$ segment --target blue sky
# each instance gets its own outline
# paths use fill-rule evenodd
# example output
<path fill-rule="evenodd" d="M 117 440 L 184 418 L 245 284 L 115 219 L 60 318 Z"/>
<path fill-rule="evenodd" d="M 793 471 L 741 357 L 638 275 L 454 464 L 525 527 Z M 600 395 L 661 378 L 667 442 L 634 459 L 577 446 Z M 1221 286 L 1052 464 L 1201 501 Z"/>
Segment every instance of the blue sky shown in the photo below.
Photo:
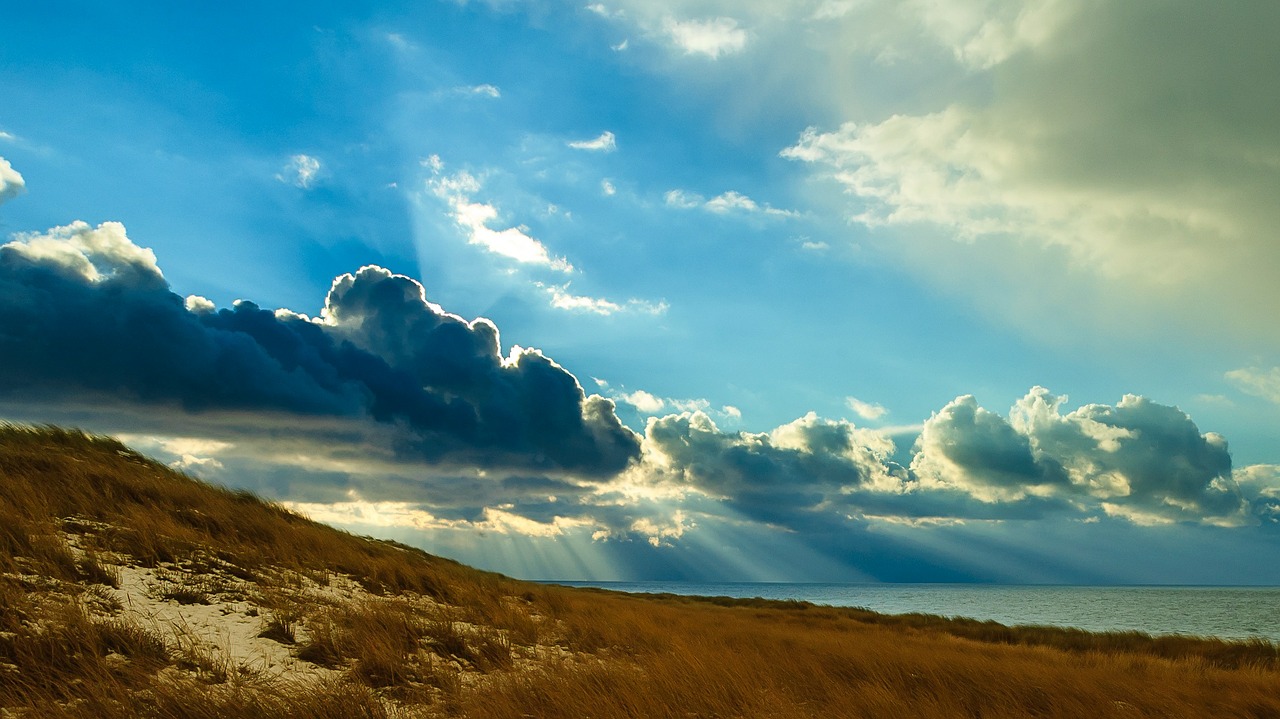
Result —
<path fill-rule="evenodd" d="M 494 2 L 319 3 L 158 9 L 150 4 L 55 3 L 9 10 L 0 32 L 0 365 L 0 416 L 111 432 L 200 477 L 253 489 L 316 517 L 519 576 L 537 578 L 1186 582 L 1272 582 L 1280 476 L 1280 344 L 1276 186 L 1280 188 L 1280 91 L 1265 79 L 1280 69 L 1280 11 L 1261 1 L 1210 9 L 1173 0 L 1139 8 L 1077 0 L 914 0 Z"/>

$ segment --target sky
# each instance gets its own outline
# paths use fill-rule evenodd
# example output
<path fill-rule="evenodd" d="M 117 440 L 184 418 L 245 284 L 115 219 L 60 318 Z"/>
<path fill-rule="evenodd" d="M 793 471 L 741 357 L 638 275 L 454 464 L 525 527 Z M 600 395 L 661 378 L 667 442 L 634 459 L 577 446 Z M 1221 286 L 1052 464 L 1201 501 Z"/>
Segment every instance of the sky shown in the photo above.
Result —
<path fill-rule="evenodd" d="M 0 26 L 0 418 L 108 432 L 179 470 L 267 497 L 314 518 L 521 578 L 577 580 L 1280 584 L 1280 335 L 1280 124 L 1280 4 L 1258 0 L 1220 4 L 1083 0 L 614 0 L 596 3 L 518 0 L 178 4 L 55 2 L 9 7 Z"/>

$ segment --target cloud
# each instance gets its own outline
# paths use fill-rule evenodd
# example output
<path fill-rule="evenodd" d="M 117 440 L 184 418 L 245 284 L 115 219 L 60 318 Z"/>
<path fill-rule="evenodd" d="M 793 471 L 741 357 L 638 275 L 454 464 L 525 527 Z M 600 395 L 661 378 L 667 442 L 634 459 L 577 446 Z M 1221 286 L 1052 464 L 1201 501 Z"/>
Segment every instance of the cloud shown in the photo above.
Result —
<path fill-rule="evenodd" d="M 667 205 L 684 209 L 692 209 L 700 206 L 705 202 L 705 198 L 695 193 L 690 193 L 683 190 L 673 189 L 664 194 L 664 198 Z"/>
<path fill-rule="evenodd" d="M 1033 0 L 1023 3 L 994 3 L 983 0 L 968 0 L 941 2 L 927 1 L 914 3 L 925 30 L 952 52 L 956 61 L 972 69 L 987 69 L 1004 62 L 1020 52 L 1041 48 L 1056 37 L 1073 14 L 1082 10 L 1083 3 L 1066 0 Z"/>
<path fill-rule="evenodd" d="M 303 154 L 292 155 L 276 178 L 282 182 L 292 184 L 303 189 L 310 189 L 319 176 L 323 166 L 318 158 Z"/>
<path fill-rule="evenodd" d="M 665 398 L 639 390 L 614 395 L 648 417 L 642 438 L 621 425 L 613 400 L 585 393 L 574 375 L 537 350 L 513 347 L 504 353 L 496 325 L 485 319 L 466 320 L 429 301 L 421 283 L 373 265 L 335 279 L 315 320 L 286 310 L 267 311 L 246 300 L 221 310 L 206 299 L 172 292 L 151 251 L 134 245 L 118 222 L 93 227 L 81 222 L 18 238 L 0 247 L 0 407 L 39 412 L 44 422 L 67 416 L 109 417 L 117 428 L 146 438 L 178 468 L 212 476 L 236 476 L 317 516 L 365 525 L 503 533 L 532 537 L 594 536 L 664 546 L 684 543 L 705 522 L 735 522 L 767 531 L 852 542 L 871 522 L 910 524 L 1062 517 L 1146 525 L 1177 522 L 1229 526 L 1274 522 L 1280 515 L 1280 473 L 1262 464 L 1234 470 L 1224 438 L 1200 430 L 1185 412 L 1129 394 L 1113 406 L 1096 404 L 1065 411 L 1066 399 L 1036 386 L 1002 417 L 965 395 L 945 405 L 921 426 L 908 467 L 900 466 L 891 434 L 809 414 L 766 432 L 729 431 L 717 426 L 709 401 Z M 739 411 L 726 405 L 714 416 L 737 419 Z"/>
<path fill-rule="evenodd" d="M 25 189 L 25 182 L 21 174 L 15 170 L 6 159 L 0 156 L 0 204 L 22 193 Z"/>
<path fill-rule="evenodd" d="M 693 209 L 700 208 L 717 215 L 740 214 L 760 214 L 768 216 L 791 217 L 797 214 L 791 211 L 777 209 L 767 204 L 762 205 L 746 195 L 730 190 L 708 200 L 701 195 L 680 189 L 673 189 L 664 194 L 664 201 L 668 206 L 684 209 Z"/>
<path fill-rule="evenodd" d="M 470 86 L 461 86 L 453 88 L 453 93 L 464 96 L 481 97 L 496 99 L 501 98 L 501 91 L 497 86 L 487 83 Z"/>
<path fill-rule="evenodd" d="M 846 405 L 860 417 L 867 420 L 877 420 L 885 416 L 889 411 L 881 405 L 874 403 L 869 403 L 852 396 L 846 397 Z"/>
<path fill-rule="evenodd" d="M 666 18 L 663 23 L 662 30 L 669 40 L 687 55 L 701 54 L 712 59 L 740 52 L 745 48 L 747 41 L 747 32 L 740 28 L 736 20 L 726 17 L 709 18 L 711 19 L 678 21 L 672 18 Z"/>
<path fill-rule="evenodd" d="M 1280 367 L 1274 367 L 1269 369 L 1255 368 L 1243 368 L 1229 371 L 1225 374 L 1225 378 L 1243 392 L 1266 399 L 1280 405 Z"/>
<path fill-rule="evenodd" d="M 610 395 L 614 399 L 632 406 L 642 415 L 652 416 L 657 415 L 665 410 L 680 413 L 701 413 L 709 417 L 736 422 L 741 419 L 741 410 L 731 405 L 723 405 L 717 410 L 707 398 L 686 398 L 660 397 L 644 390 L 636 390 L 631 392 L 616 392 Z"/>
<path fill-rule="evenodd" d="M 751 520 L 800 532 L 842 532 L 840 525 L 856 520 L 919 522 L 1110 516 L 1140 525 L 1181 522 L 1240 527 L 1280 513 L 1280 483 L 1261 470 L 1250 470 L 1251 485 L 1238 481 L 1224 440 L 1214 433 L 1201 433 L 1189 416 L 1177 409 L 1128 394 L 1116 405 L 1087 405 L 1063 415 L 1065 399 L 1036 386 L 1012 408 L 1008 418 L 982 408 L 972 396 L 961 396 L 940 409 L 921 427 L 907 468 L 893 462 L 897 447 L 886 431 L 861 429 L 848 422 L 821 418 L 812 413 L 765 433 L 723 432 L 703 410 L 649 418 L 643 443 L 643 463 L 636 469 L 657 483 L 686 488 Z M 674 405 L 643 391 L 618 395 L 618 399 L 652 414 Z"/>
<path fill-rule="evenodd" d="M 602 17 L 609 18 L 621 16 L 623 13 L 619 11 L 610 10 L 607 6 L 602 3 L 591 3 L 584 6 L 585 9 Z"/>
<path fill-rule="evenodd" d="M 134 245 L 117 222 L 93 227 L 79 222 L 39 235 L 24 235 L 0 248 L 0 400 L 54 407 L 94 405 L 132 416 L 138 424 L 211 426 L 236 435 L 258 422 L 279 440 L 277 451 L 286 453 L 288 434 L 322 458 L 335 440 L 358 453 L 368 443 L 370 464 L 380 452 L 390 461 L 442 466 L 503 467 L 611 476 L 639 455 L 638 439 L 617 420 L 611 400 L 585 394 L 574 376 L 537 350 L 514 347 L 503 357 L 496 326 L 482 318 L 468 322 L 427 301 L 424 288 L 414 280 L 372 265 L 335 279 L 318 320 L 284 310 L 267 311 L 246 300 L 215 312 L 200 298 L 185 300 L 170 290 L 151 251 Z"/>
<path fill-rule="evenodd" d="M 473 201 L 472 196 L 482 188 L 479 180 L 465 171 L 449 176 L 438 174 L 443 165 L 434 154 L 427 161 L 436 175 L 426 183 L 431 192 L 447 203 L 455 223 L 467 233 L 469 244 L 478 245 L 491 252 L 525 264 L 540 266 L 567 273 L 573 272 L 573 266 L 563 257 L 553 257 L 542 243 L 529 235 L 525 227 L 510 227 L 500 230 L 490 229 L 489 224 L 499 219 L 496 206 Z"/>
<path fill-rule="evenodd" d="M 990 503 L 1016 501 L 1031 496 L 1052 496 L 1057 488 L 1067 483 L 1066 472 L 1054 460 L 1043 460 L 1035 455 L 1028 437 L 1019 433 L 1002 417 L 978 406 L 974 396 L 967 395 L 956 399 L 934 414 L 925 424 L 915 449 L 911 470 L 928 485 L 958 489 L 982 501 Z"/>
<path fill-rule="evenodd" d="M 606 179 L 601 181 L 601 191 L 606 196 L 612 196 L 616 194 L 616 188 L 610 180 Z"/>
<path fill-rule="evenodd" d="M 831 501 L 844 506 L 843 495 L 863 487 L 899 485 L 886 462 L 894 444 L 881 435 L 857 429 L 848 423 L 821 419 L 812 414 L 767 433 L 722 432 L 704 412 L 696 411 L 649 419 L 644 436 L 645 455 L 656 476 L 706 495 L 734 511 L 759 522 L 800 529 L 814 521 L 829 522 L 841 515 L 831 512 Z"/>
<path fill-rule="evenodd" d="M 589 140 L 571 141 L 567 143 L 571 148 L 589 151 L 606 152 L 613 152 L 616 148 L 616 138 L 613 132 L 609 131 L 605 131 L 597 137 Z"/>
<path fill-rule="evenodd" d="M 1269 46 L 1280 8 L 1264 2 L 1237 3 L 1228 12 L 1212 12 L 1194 3 L 1136 6 L 1057 0 L 1023 3 L 976 1 L 860 5 L 826 34 L 864 64 L 890 49 L 898 53 L 895 67 L 874 69 L 885 77 L 947 77 L 946 84 L 926 83 L 929 93 L 865 103 L 835 84 L 828 87 L 845 122 L 805 131 L 784 153 L 848 193 L 842 204 L 850 219 L 881 230 L 882 247 L 929 278 L 1032 327 L 1067 312 L 1092 329 L 1120 303 L 1172 319 L 1203 333 L 1209 327 L 1275 343 L 1280 330 L 1263 309 L 1280 303 L 1280 289 L 1268 268 L 1280 265 L 1280 209 L 1268 189 L 1280 185 L 1280 137 L 1272 120 L 1280 103 L 1280 91 L 1252 79 L 1280 72 L 1280 56 L 1257 51 Z M 950 55 L 936 58 L 922 39 Z"/>
<path fill-rule="evenodd" d="M 1117 405 L 1088 404 L 1064 415 L 1059 410 L 1067 399 L 1036 386 L 1010 410 L 1012 426 L 1029 439 L 1040 462 L 1050 461 L 1066 470 L 1073 493 L 1089 499 L 1077 501 L 1100 501 L 1118 509 L 1173 521 L 1200 521 L 1229 525 L 1244 522 L 1244 498 L 1232 475 L 1232 463 L 1225 438 L 1213 433 L 1202 433 L 1189 416 L 1178 408 L 1159 404 L 1135 395 L 1125 395 Z"/>
<path fill-rule="evenodd" d="M 857 3 L 853 0 L 824 0 L 813 12 L 810 19 L 817 20 L 828 20 L 841 18 L 850 13 L 854 8 Z"/>
<path fill-rule="evenodd" d="M 662 410 L 666 405 L 663 399 L 643 390 L 637 390 L 633 392 L 619 395 L 619 398 L 633 406 L 642 413 L 651 414 L 656 414 Z"/>
<path fill-rule="evenodd" d="M 1157 404 L 1139 396 L 1127 395 L 1116 405 L 1086 405 L 1064 415 L 1060 410 L 1066 399 L 1037 386 L 1012 407 L 1009 420 L 978 406 L 972 395 L 960 397 L 931 416 L 915 446 L 911 469 L 925 487 L 955 488 L 984 503 L 1005 503 L 1031 500 L 1060 503 L 1057 512 L 1071 506 L 1076 512 L 1101 512 L 1144 524 L 1185 521 L 1227 525 L 1249 523 L 1246 500 L 1232 475 L 1231 459 L 1224 438 L 1213 433 L 1202 434 L 1188 415 L 1175 407 Z"/>
<path fill-rule="evenodd" d="M 736 210 L 751 212 L 760 211 L 760 207 L 755 201 L 748 197 L 734 191 L 728 191 L 706 202 L 705 206 L 707 210 L 721 214 Z"/>
<path fill-rule="evenodd" d="M 621 303 L 602 298 L 570 294 L 567 285 L 549 285 L 541 283 L 534 283 L 550 295 L 552 307 L 563 310 L 608 316 L 618 313 L 629 313 L 655 315 L 665 314 L 669 307 L 665 301 L 656 303 L 633 298 Z"/>

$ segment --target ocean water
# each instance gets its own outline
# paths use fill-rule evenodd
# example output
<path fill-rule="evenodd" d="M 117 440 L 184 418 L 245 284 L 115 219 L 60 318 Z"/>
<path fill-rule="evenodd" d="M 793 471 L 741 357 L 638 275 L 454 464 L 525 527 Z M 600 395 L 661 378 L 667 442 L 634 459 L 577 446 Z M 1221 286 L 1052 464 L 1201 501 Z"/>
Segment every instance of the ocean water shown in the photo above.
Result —
<path fill-rule="evenodd" d="M 824 605 L 862 607 L 889 615 L 915 612 L 947 616 L 961 616 L 1013 625 L 1030 624 L 1075 627 L 1092 631 L 1133 630 L 1154 634 L 1177 634 L 1238 639 L 1258 637 L 1280 642 L 1280 587 L 983 585 L 956 584 L 693 583 L 689 582 L 556 582 L 570 586 L 588 586 L 626 592 L 800 600 Z"/>

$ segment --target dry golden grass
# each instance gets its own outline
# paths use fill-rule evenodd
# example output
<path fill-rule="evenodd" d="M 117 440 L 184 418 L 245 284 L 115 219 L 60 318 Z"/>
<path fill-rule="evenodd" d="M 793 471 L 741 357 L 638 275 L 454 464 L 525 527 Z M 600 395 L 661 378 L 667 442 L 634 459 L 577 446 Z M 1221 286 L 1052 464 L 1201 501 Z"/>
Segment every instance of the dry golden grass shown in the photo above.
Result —
<path fill-rule="evenodd" d="M 247 494 L 209 486 L 141 457 L 114 441 L 57 429 L 0 426 L 0 717 L 596 717 L 1280 717 L 1280 658 L 1272 643 L 1211 641 L 1126 633 L 1101 634 L 914 615 L 891 617 L 860 610 L 758 600 L 635 596 L 528 584 L 476 570 L 399 545 L 356 537 L 307 520 Z M 247 666 L 194 634 L 171 636 L 123 611 L 117 596 L 127 565 L 151 567 L 155 592 L 192 608 L 243 607 L 259 633 L 301 660 L 327 669 L 308 676 L 281 676 Z"/>

